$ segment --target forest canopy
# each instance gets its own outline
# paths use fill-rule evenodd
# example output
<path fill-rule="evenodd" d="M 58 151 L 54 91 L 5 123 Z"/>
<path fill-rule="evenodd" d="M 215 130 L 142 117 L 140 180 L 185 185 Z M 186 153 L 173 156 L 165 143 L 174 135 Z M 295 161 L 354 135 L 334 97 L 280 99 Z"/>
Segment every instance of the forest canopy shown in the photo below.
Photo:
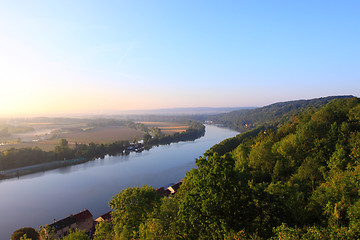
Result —
<path fill-rule="evenodd" d="M 197 167 L 187 172 L 179 191 L 169 197 L 161 197 L 152 186 L 127 188 L 115 195 L 109 203 L 112 209 L 112 221 L 97 223 L 93 239 L 98 240 L 113 239 L 244 239 L 360 239 L 360 98 L 334 99 L 322 107 L 309 107 L 291 116 L 286 115 L 278 121 L 272 121 L 219 143 L 195 160 Z M 83 233 L 75 231 L 69 234 L 66 239 L 82 239 Z M 66 148 L 66 140 L 59 145 Z"/>
<path fill-rule="evenodd" d="M 148 186 L 124 190 L 114 197 L 111 203 L 114 219 L 112 223 L 98 225 L 93 239 L 262 239 L 358 239 L 360 235 L 360 119 L 360 98 L 335 99 L 320 109 L 309 108 L 285 121 L 252 130 L 235 137 L 236 141 L 226 140 L 208 151 L 196 161 L 197 168 L 188 172 L 178 193 L 172 198 L 158 198 L 155 194 L 155 190 Z"/>
<path fill-rule="evenodd" d="M 239 110 L 221 114 L 210 116 L 205 117 L 217 123 L 242 132 L 264 125 L 283 123 L 289 121 L 293 116 L 301 113 L 310 109 L 318 110 L 331 101 L 335 99 L 343 99 L 352 98 L 354 96 L 346 95 L 344 96 L 333 96 L 313 99 L 307 100 L 298 100 L 283 102 L 276 103 L 266 106 L 253 109 L 247 109 Z"/>

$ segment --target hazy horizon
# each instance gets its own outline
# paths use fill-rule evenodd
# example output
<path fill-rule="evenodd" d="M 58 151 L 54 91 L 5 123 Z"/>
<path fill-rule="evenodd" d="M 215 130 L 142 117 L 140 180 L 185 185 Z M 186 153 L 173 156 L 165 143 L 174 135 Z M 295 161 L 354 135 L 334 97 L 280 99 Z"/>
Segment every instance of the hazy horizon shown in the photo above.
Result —
<path fill-rule="evenodd" d="M 0 116 L 0 119 L 23 118 L 63 118 L 76 118 L 111 117 L 121 116 L 152 115 L 188 115 L 215 114 L 229 112 L 239 110 L 253 109 L 268 106 L 273 104 L 286 102 L 306 100 L 322 98 L 330 97 L 334 96 L 320 96 L 320 97 L 305 99 L 289 99 L 285 101 L 275 102 L 270 103 L 260 106 L 233 107 L 209 107 L 203 106 L 197 107 L 159 108 L 140 109 L 118 110 L 111 109 L 84 113 L 80 112 L 70 113 L 55 113 L 51 114 L 45 113 L 36 113 L 24 115 L 24 114 L 11 115 L 5 116 L 7 115 Z M 358 97 L 360 96 L 348 95 L 347 96 L 351 96 Z M 336 96 L 344 96 L 346 95 L 333 95 Z"/>
<path fill-rule="evenodd" d="M 309 1 L 293 2 L 275 1 L 258 3 L 251 1 L 230 1 L 226 2 L 192 1 L 171 2 L 117 1 L 98 2 L 94 1 L 29 2 L 24 0 L 15 2 L 1 1 L 0 10 L 0 117 L 54 116 L 67 115 L 93 115 L 113 112 L 196 107 L 259 107 L 279 102 L 339 95 L 351 95 L 358 96 L 360 87 L 360 49 L 359 45 L 360 39 L 360 1 Z"/>
<path fill-rule="evenodd" d="M 106 117 L 140 115 L 182 115 L 205 114 L 212 114 L 228 112 L 243 109 L 253 109 L 257 107 L 250 106 L 248 107 L 192 107 L 170 108 L 148 109 L 144 109 L 132 110 L 134 109 L 126 110 L 111 110 L 101 111 L 90 113 L 57 113 L 51 114 L 43 113 L 36 113 L 27 115 L 23 115 L 19 114 L 18 115 L 0 116 L 0 119 L 21 118 L 36 118 L 40 117 L 49 118 L 55 117 L 56 118 L 69 117 L 69 118 L 96 117 Z"/>

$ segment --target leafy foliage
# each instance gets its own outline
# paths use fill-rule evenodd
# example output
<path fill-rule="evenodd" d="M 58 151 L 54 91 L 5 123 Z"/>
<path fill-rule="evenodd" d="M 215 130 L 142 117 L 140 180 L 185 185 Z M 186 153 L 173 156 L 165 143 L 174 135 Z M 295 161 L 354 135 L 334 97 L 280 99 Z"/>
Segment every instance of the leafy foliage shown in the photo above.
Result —
<path fill-rule="evenodd" d="M 38 232 L 34 229 L 29 227 L 24 227 L 26 228 L 17 229 L 19 230 L 14 231 L 12 235 L 11 240 L 29 239 L 35 240 L 38 240 L 40 236 Z"/>
<path fill-rule="evenodd" d="M 283 123 L 291 120 L 293 116 L 308 110 L 309 108 L 318 109 L 322 107 L 334 99 L 342 99 L 351 98 L 354 96 L 332 96 L 334 97 L 329 97 L 307 100 L 300 100 L 277 103 L 263 107 L 254 109 L 233 111 L 229 113 L 220 114 L 208 117 L 207 118 L 221 124 L 239 131 L 243 131 L 252 129 L 259 126 L 266 124 L 274 124 Z"/>
<path fill-rule="evenodd" d="M 102 221 L 98 223 L 97 223 L 95 227 L 95 231 L 94 238 L 92 239 L 97 240 L 107 240 L 112 238 L 113 232 L 113 228 L 112 224 L 106 221 Z"/>
<path fill-rule="evenodd" d="M 93 143 L 87 144 L 76 144 L 74 148 L 70 148 L 66 139 L 59 139 L 59 145 L 55 147 L 54 151 L 46 152 L 37 147 L 33 148 L 23 148 L 19 149 L 11 148 L 0 152 L 0 171 L 5 170 L 28 166 L 44 163 L 48 163 L 61 160 L 68 159 L 84 158 L 89 159 L 106 156 L 104 155 L 108 154 L 113 155 L 120 153 L 124 150 L 129 146 L 129 141 L 118 141 L 108 144 L 97 144 Z"/>
<path fill-rule="evenodd" d="M 114 239 L 268 239 L 360 239 L 360 99 L 344 97 L 333 99 L 323 99 L 302 103 L 298 106 L 296 102 L 277 105 L 286 110 L 284 115 L 277 115 L 277 120 L 270 124 L 256 128 L 214 146 L 196 161 L 197 168 L 188 172 L 178 193 L 168 198 L 161 198 L 152 187 L 146 186 L 125 189 L 113 197 L 109 204 L 113 208 L 112 223 L 103 222 L 96 226 L 94 240 Z M 67 141 L 62 141 L 59 145 L 59 153 L 67 154 Z M 161 139 L 161 131 L 154 135 Z M 287 109 L 296 109 L 296 115 Z M 150 142 L 155 136 L 147 136 Z M 321 107 L 327 101 L 331 102 Z"/>
<path fill-rule="evenodd" d="M 109 204 L 114 211 L 112 213 L 113 225 L 114 233 L 118 238 L 123 239 L 138 238 L 139 234 L 139 228 L 140 224 L 144 222 L 148 218 L 152 212 L 154 207 L 160 202 L 160 195 L 158 195 L 152 187 L 146 186 L 141 187 L 129 188 L 122 191 L 118 194 L 113 197 Z"/>
<path fill-rule="evenodd" d="M 129 188 L 115 198 L 122 202 L 123 197 L 147 200 L 129 201 L 137 208 L 130 208 L 123 213 L 115 213 L 113 237 L 122 236 L 144 239 L 356 239 L 360 238 L 360 125 L 360 98 L 335 99 L 320 109 L 308 108 L 289 119 L 287 115 L 272 125 L 256 128 L 214 146 L 196 161 L 197 167 L 187 173 L 180 191 L 173 197 L 160 200 L 148 200 L 153 198 L 144 198 L 145 192 L 153 190 L 146 188 L 142 190 Z M 118 209 L 128 209 L 126 206 Z M 141 206 L 137 205 L 141 201 Z"/>
<path fill-rule="evenodd" d="M 186 141 L 191 141 L 196 139 L 204 135 L 205 133 L 205 126 L 202 124 L 198 122 L 189 122 L 188 124 L 190 125 L 188 129 L 184 132 L 172 134 L 173 135 L 162 134 L 160 129 L 158 128 L 153 128 L 151 134 L 147 133 L 144 136 L 144 142 L 145 146 L 150 146 L 162 144 L 169 144 L 173 142 Z"/>
<path fill-rule="evenodd" d="M 76 230 L 74 231 L 70 231 L 70 233 L 66 236 L 61 239 L 63 240 L 90 240 L 90 237 L 84 232 L 86 231 Z"/>
<path fill-rule="evenodd" d="M 228 229 L 237 229 L 241 226 L 244 226 L 249 221 L 248 216 L 252 209 L 249 207 L 251 193 L 246 181 L 243 176 L 235 171 L 233 159 L 228 155 L 221 157 L 216 154 L 197 159 L 196 163 L 199 168 L 191 170 L 187 175 L 181 191 L 179 194 L 179 211 L 180 221 L 185 230 L 184 237 L 188 239 L 216 239 L 223 238 Z"/>

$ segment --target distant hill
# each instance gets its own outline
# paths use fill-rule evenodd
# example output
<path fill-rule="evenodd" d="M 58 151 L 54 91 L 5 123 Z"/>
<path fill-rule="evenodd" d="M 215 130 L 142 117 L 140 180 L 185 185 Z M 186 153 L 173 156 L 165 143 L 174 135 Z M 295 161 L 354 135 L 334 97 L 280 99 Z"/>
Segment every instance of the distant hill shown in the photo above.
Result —
<path fill-rule="evenodd" d="M 157 109 L 139 110 L 115 111 L 110 111 L 102 113 L 102 114 L 107 115 L 166 115 L 168 116 L 173 115 L 171 116 L 178 115 L 185 115 L 204 114 L 208 115 L 209 114 L 217 114 L 229 112 L 233 111 L 249 109 L 253 109 L 255 107 L 221 107 L 217 108 L 207 107 L 189 107 L 187 108 L 171 108 Z"/>
<path fill-rule="evenodd" d="M 211 120 L 217 123 L 222 124 L 226 126 L 239 131 L 243 131 L 247 130 L 252 129 L 260 125 L 269 124 L 274 124 L 284 122 L 289 120 L 292 116 L 300 113 L 310 108 L 318 109 L 322 107 L 334 99 L 339 99 L 352 98 L 355 96 L 348 95 L 343 96 L 332 96 L 326 97 L 307 100 L 299 100 L 276 103 L 267 106 L 254 109 L 243 109 L 230 112 L 226 113 L 218 114 L 207 117 Z"/>

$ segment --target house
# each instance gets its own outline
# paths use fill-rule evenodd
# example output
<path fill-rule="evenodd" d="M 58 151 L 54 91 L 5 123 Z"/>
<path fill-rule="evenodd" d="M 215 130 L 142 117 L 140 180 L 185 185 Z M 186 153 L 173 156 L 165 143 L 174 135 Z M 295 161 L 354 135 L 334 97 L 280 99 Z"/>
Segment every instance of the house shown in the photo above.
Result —
<path fill-rule="evenodd" d="M 102 221 L 111 222 L 112 218 L 111 213 L 111 211 L 108 212 L 95 219 L 96 224 L 97 223 Z"/>
<path fill-rule="evenodd" d="M 155 190 L 155 191 L 163 197 L 167 197 L 171 194 L 170 190 L 166 189 L 163 188 L 165 187 L 162 187 Z"/>
<path fill-rule="evenodd" d="M 182 180 L 181 182 L 174 184 L 170 186 L 166 189 L 163 187 L 156 189 L 155 191 L 163 197 L 167 197 L 171 195 L 173 195 L 177 192 L 180 187 L 182 183 Z"/>
<path fill-rule="evenodd" d="M 48 226 L 52 229 L 53 229 L 54 233 L 53 237 L 56 239 L 66 236 L 70 231 L 70 230 L 74 230 L 76 227 L 76 223 L 74 217 L 73 219 L 71 215 L 70 216 L 65 218 L 58 221 L 55 221 L 55 218 L 53 223 Z"/>
<path fill-rule="evenodd" d="M 53 220 L 55 222 L 49 225 L 49 226 L 54 232 L 53 238 L 57 239 L 63 237 L 69 234 L 70 230 L 78 229 L 83 230 L 88 233 L 92 233 L 94 226 L 94 222 L 93 217 L 89 210 L 85 209 L 85 210 L 81 212 L 74 215 L 71 214 L 71 215 L 65 218 L 58 221 Z"/>
<path fill-rule="evenodd" d="M 167 188 L 167 190 L 169 190 L 171 194 L 175 194 L 178 190 L 180 187 L 182 183 L 183 182 L 178 182 L 180 183 L 177 183 Z"/>
<path fill-rule="evenodd" d="M 77 227 L 77 229 L 83 230 L 88 233 L 92 232 L 94 225 L 93 215 L 91 214 L 89 210 L 85 209 L 85 210 L 73 216 L 73 217 L 75 220 Z"/>

